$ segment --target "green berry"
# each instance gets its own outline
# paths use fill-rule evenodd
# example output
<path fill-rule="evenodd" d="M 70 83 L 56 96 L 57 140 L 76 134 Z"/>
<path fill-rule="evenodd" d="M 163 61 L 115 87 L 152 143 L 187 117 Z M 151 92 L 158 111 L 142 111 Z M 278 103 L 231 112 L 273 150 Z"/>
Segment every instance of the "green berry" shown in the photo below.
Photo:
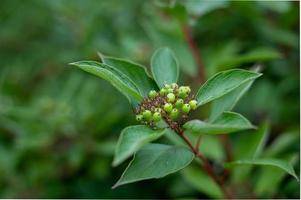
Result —
<path fill-rule="evenodd" d="M 153 111 L 160 113 L 162 112 L 162 109 L 160 108 L 155 108 L 155 110 Z"/>
<path fill-rule="evenodd" d="M 166 84 L 163 86 L 167 89 L 170 89 L 171 87 L 171 85 L 167 84 Z"/>
<path fill-rule="evenodd" d="M 159 112 L 155 112 L 153 115 L 153 119 L 156 123 L 157 122 L 161 120 L 161 114 Z"/>
<path fill-rule="evenodd" d="M 184 88 L 186 93 L 188 94 L 192 91 L 191 90 L 189 86 L 185 86 Z"/>
<path fill-rule="evenodd" d="M 151 90 L 149 93 L 149 97 L 152 99 L 153 99 L 157 96 L 157 92 L 155 90 Z"/>
<path fill-rule="evenodd" d="M 168 95 L 167 93 L 167 101 L 170 102 L 174 102 L 175 100 L 175 95 L 173 93 L 169 93 Z"/>
<path fill-rule="evenodd" d="M 160 90 L 160 96 L 164 96 L 168 93 L 167 89 L 163 88 Z"/>
<path fill-rule="evenodd" d="M 184 102 L 184 100 L 182 99 L 178 99 L 175 104 L 176 109 L 177 108 L 181 108 L 183 106 Z"/>
<path fill-rule="evenodd" d="M 181 93 L 181 92 L 185 93 L 186 91 L 185 86 L 181 86 L 180 88 L 179 86 L 178 92 Z"/>
<path fill-rule="evenodd" d="M 195 110 L 197 107 L 197 101 L 196 100 L 193 100 L 189 101 L 189 104 L 192 110 Z"/>
<path fill-rule="evenodd" d="M 143 115 L 139 114 L 137 115 L 136 116 L 136 120 L 138 121 L 142 121 L 143 119 Z"/>
<path fill-rule="evenodd" d="M 189 112 L 191 109 L 190 105 L 188 104 L 184 104 L 182 107 L 182 111 L 185 113 L 189 113 Z"/>
<path fill-rule="evenodd" d="M 147 110 L 146 110 L 141 114 L 143 114 L 143 118 L 147 120 L 151 120 L 152 116 L 152 115 L 151 111 Z"/>
<path fill-rule="evenodd" d="M 184 99 L 188 96 L 186 92 L 180 91 L 178 93 L 178 97 L 179 97 Z"/>
<path fill-rule="evenodd" d="M 173 108 L 170 114 L 170 117 L 174 120 L 178 118 L 179 114 L 179 113 L 178 109 L 174 108 L 174 110 Z"/>
<path fill-rule="evenodd" d="M 171 86 L 173 89 L 177 88 L 178 86 L 176 83 L 172 83 Z"/>
<path fill-rule="evenodd" d="M 174 91 L 175 90 L 171 88 L 167 90 L 169 94 L 170 93 L 173 93 Z"/>
<path fill-rule="evenodd" d="M 170 113 L 171 112 L 173 108 L 172 104 L 168 103 L 166 103 L 163 108 L 167 113 Z"/>

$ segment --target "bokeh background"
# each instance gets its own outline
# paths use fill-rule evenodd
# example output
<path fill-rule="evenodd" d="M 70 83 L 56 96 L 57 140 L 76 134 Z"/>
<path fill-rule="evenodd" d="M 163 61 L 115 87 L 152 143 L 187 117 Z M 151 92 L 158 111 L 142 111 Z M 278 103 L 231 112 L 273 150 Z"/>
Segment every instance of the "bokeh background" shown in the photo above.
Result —
<path fill-rule="evenodd" d="M 269 124 L 270 130 L 265 145 L 275 144 L 269 152 L 275 157 L 293 158 L 295 170 L 299 173 L 299 45 L 299 2 L 243 2 L 186 0 L 177 5 L 174 1 L 108 0 L 73 0 L 28 0 L 24 1 L 10 0 L 0 0 L 0 198 L 179 198 L 183 197 L 198 198 L 210 198 L 210 192 L 204 190 L 201 183 L 196 183 L 185 173 L 177 173 L 160 180 L 151 180 L 127 185 L 111 191 L 111 186 L 116 182 L 126 165 L 115 168 L 111 167 L 112 158 L 116 142 L 120 132 L 124 127 L 136 123 L 129 104 L 125 98 L 106 82 L 68 65 L 68 63 L 80 60 L 98 60 L 97 51 L 107 55 L 126 58 L 148 66 L 152 52 L 158 47 L 167 46 L 173 49 L 181 64 L 181 82 L 198 87 L 198 70 L 183 31 L 184 26 L 190 27 L 204 64 L 207 78 L 219 71 L 237 67 L 248 69 L 259 64 L 264 74 L 241 100 L 235 110 L 249 118 L 256 125 Z M 260 168 L 255 168 L 247 177 L 251 184 L 240 192 L 250 198 L 253 191 L 257 197 L 299 198 L 299 183 L 279 170 L 264 177 Z M 224 150 L 211 152 L 210 148 L 206 151 L 217 156 L 224 156 Z M 201 119 L 207 112 L 205 108 L 199 115 Z M 233 143 L 238 139 L 233 136 Z M 214 145 L 221 145 L 215 140 Z"/>

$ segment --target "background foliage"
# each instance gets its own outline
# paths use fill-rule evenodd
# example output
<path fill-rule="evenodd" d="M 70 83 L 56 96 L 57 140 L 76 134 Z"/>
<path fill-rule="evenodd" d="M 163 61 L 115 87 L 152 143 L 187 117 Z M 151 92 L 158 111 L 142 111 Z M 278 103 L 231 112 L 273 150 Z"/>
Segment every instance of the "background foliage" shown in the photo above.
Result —
<path fill-rule="evenodd" d="M 259 151 L 264 156 L 287 159 L 294 163 L 295 171 L 300 172 L 299 157 L 299 41 L 298 25 L 299 7 L 296 2 L 241 2 L 188 0 L 169 8 L 166 1 L 113 0 L 99 1 L 71 1 L 60 0 L 46 1 L 36 0 L 20 1 L 2 0 L 0 8 L 0 167 L 0 197 L 5 198 L 73 198 L 77 197 L 94 198 L 161 198 L 192 197 L 197 198 L 218 197 L 218 191 L 211 185 L 204 186 L 208 177 L 192 167 L 161 180 L 153 180 L 127 185 L 111 191 L 111 186 L 115 183 L 126 165 L 115 168 L 111 167 L 115 145 L 122 129 L 128 125 L 135 123 L 133 114 L 126 99 L 106 82 L 66 65 L 77 60 L 98 60 L 97 50 L 106 55 L 127 58 L 149 66 L 150 57 L 155 48 L 165 46 L 172 48 L 179 60 L 182 72 L 181 83 L 199 86 L 198 70 L 183 31 L 186 23 L 192 27 L 194 37 L 204 63 L 207 78 L 219 71 L 236 67 L 248 69 L 259 64 L 264 75 L 259 79 L 242 99 L 234 110 L 243 114 L 260 127 L 254 135 L 239 134 L 231 136 L 230 140 L 235 158 L 247 157 L 254 154 L 253 144 L 259 142 L 262 147 Z M 233 181 L 240 188 L 236 191 L 242 197 L 263 197 L 299 198 L 299 182 L 276 168 L 266 167 L 241 167 L 234 172 Z M 222 145 L 222 139 L 208 137 L 203 140 L 202 149 L 208 157 L 217 160 L 224 160 L 227 156 Z M 209 112 L 206 108 L 196 115 L 200 118 L 208 116 Z"/>

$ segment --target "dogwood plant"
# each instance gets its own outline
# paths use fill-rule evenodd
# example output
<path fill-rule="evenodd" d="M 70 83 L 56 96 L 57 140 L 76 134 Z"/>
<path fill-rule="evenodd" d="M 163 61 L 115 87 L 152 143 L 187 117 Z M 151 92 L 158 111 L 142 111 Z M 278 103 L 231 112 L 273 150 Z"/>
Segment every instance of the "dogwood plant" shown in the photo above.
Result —
<path fill-rule="evenodd" d="M 187 167 L 194 159 L 198 159 L 203 168 L 218 186 L 226 198 L 233 197 L 222 179 L 208 160 L 199 149 L 201 136 L 205 134 L 215 135 L 220 134 L 227 134 L 255 128 L 247 119 L 240 114 L 230 111 L 239 99 L 248 89 L 251 85 L 261 74 L 256 72 L 239 69 L 233 69 L 220 72 L 210 78 L 194 93 L 188 85 L 178 85 L 179 69 L 178 62 L 170 49 L 165 47 L 157 50 L 151 58 L 151 76 L 143 66 L 123 59 L 101 56 L 101 62 L 91 61 L 79 61 L 72 64 L 85 71 L 107 80 L 127 98 L 132 106 L 138 125 L 126 127 L 122 132 L 118 141 L 112 166 L 117 166 L 131 157 L 134 157 L 113 188 L 126 184 L 153 178 L 161 178 Z M 278 167 L 295 176 L 293 169 L 285 163 L 270 159 L 243 160 L 225 163 L 224 167 L 230 167 L 237 164 L 249 164 L 270 165 Z M 211 101 L 212 112 L 207 120 L 190 119 L 190 113 Z M 152 143 L 165 135 L 178 136 L 187 146 Z M 199 136 L 198 140 L 192 141 L 187 133 Z"/>

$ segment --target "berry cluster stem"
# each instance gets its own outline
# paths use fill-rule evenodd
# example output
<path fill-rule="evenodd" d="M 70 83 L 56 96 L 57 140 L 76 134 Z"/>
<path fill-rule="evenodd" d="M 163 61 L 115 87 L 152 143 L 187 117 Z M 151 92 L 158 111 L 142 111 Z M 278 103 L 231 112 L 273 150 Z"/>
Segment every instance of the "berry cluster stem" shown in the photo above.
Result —
<path fill-rule="evenodd" d="M 224 183 L 222 179 L 219 179 L 219 178 L 214 171 L 213 167 L 208 160 L 199 150 L 198 145 L 197 144 L 195 148 L 192 143 L 189 139 L 185 134 L 184 131 L 179 125 L 175 127 L 173 123 L 172 127 L 170 123 L 170 128 L 172 128 L 184 141 L 197 158 L 201 160 L 204 166 L 203 166 L 208 175 L 214 180 L 221 189 L 227 199 L 234 199 L 233 194 L 230 193 L 226 188 Z"/>

